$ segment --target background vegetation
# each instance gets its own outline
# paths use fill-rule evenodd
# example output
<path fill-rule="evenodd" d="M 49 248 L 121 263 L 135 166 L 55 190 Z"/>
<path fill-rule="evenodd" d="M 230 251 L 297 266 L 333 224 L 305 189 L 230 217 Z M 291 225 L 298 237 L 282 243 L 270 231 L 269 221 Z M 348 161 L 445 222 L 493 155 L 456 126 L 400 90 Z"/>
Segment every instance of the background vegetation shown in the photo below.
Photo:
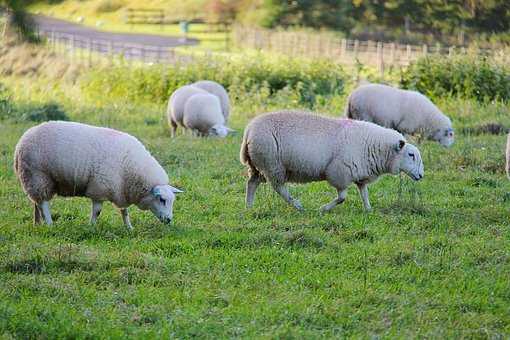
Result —
<path fill-rule="evenodd" d="M 388 0 L 384 1 L 366 0 L 341 0 L 337 1 L 321 0 L 310 1 L 306 0 L 192 0 L 186 1 L 164 0 L 146 0 L 143 7 L 155 7 L 165 9 L 172 20 L 189 20 L 200 19 L 209 22 L 231 22 L 266 27 L 294 27 L 331 30 L 352 38 L 395 41 L 407 43 L 433 43 L 440 41 L 446 44 L 464 45 L 470 42 L 510 42 L 510 3 L 505 0 L 463 0 L 447 1 L 425 0 Z M 95 25 L 98 19 L 102 19 L 107 27 L 118 29 L 129 29 L 129 25 L 123 25 L 124 9 L 130 7 L 141 7 L 135 0 L 66 0 L 64 1 L 33 1 L 32 10 L 69 19 L 84 18 L 86 24 Z M 178 29 L 175 25 L 169 32 L 178 33 Z M 150 26 L 141 28 L 150 31 Z"/>

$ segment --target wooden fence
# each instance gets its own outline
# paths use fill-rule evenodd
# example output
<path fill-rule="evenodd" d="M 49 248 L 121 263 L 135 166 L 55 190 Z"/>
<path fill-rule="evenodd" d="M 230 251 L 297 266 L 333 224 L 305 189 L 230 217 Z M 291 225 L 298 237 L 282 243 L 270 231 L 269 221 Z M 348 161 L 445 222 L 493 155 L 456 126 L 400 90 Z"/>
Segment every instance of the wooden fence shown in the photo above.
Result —
<path fill-rule="evenodd" d="M 450 55 L 454 53 L 466 53 L 465 47 L 445 46 L 440 44 L 432 45 L 416 45 L 370 41 L 363 41 L 339 38 L 331 34 L 257 29 L 235 26 L 233 30 L 234 38 L 237 45 L 257 49 L 277 52 L 285 55 L 324 58 L 333 59 L 341 63 L 348 64 L 362 63 L 362 64 L 375 66 L 383 73 L 385 66 L 405 66 L 422 56 L 433 54 Z M 492 49 L 478 49 L 474 52 L 480 54 L 492 54 Z"/>

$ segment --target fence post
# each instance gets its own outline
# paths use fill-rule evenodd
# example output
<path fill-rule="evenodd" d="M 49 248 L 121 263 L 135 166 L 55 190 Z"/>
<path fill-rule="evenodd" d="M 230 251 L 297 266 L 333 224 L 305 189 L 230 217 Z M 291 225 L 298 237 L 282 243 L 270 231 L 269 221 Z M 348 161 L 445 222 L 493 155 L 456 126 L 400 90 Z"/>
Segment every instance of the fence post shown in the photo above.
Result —
<path fill-rule="evenodd" d="M 341 56 L 342 58 L 346 58 L 347 54 L 347 41 L 346 39 L 342 39 L 341 42 Z"/>
<path fill-rule="evenodd" d="M 428 46 L 425 44 L 424 43 L 422 48 L 423 56 L 427 57 L 428 53 Z"/>
<path fill-rule="evenodd" d="M 410 63 L 411 59 L 411 45 L 407 44 L 406 49 L 406 54 L 407 62 Z"/>
<path fill-rule="evenodd" d="M 384 76 L 384 66 L 383 47 L 383 43 L 381 42 L 377 42 L 377 61 L 378 67 L 380 74 L 381 78 L 385 77 Z"/>
<path fill-rule="evenodd" d="M 438 41 L 436 44 L 436 54 L 441 54 L 441 45 Z"/>
<path fill-rule="evenodd" d="M 92 41 L 89 37 L 87 40 L 87 45 L 86 47 L 88 51 L 88 58 L 87 63 L 88 61 L 88 66 L 91 67 L 92 65 Z"/>
<path fill-rule="evenodd" d="M 50 35 L 50 43 L 51 49 L 54 51 L 52 52 L 56 52 L 56 45 L 55 36 L 55 32 L 52 28 Z"/>
<path fill-rule="evenodd" d="M 111 39 L 108 43 L 108 55 L 110 60 L 110 64 L 113 65 L 114 63 L 114 57 L 113 59 L 114 51 L 114 47 L 113 42 Z"/>
<path fill-rule="evenodd" d="M 71 35 L 71 53 L 72 59 L 75 63 L 77 58 L 76 47 L 75 36 L 73 35 Z"/>
<path fill-rule="evenodd" d="M 455 46 L 450 46 L 449 50 L 448 55 L 451 56 L 454 54 L 455 50 Z"/>
<path fill-rule="evenodd" d="M 359 46 L 359 40 L 356 39 L 354 42 L 354 57 L 355 59 L 358 58 Z"/>
<path fill-rule="evenodd" d="M 395 47 L 396 47 L 395 43 L 391 43 L 390 50 L 390 60 L 392 65 L 396 64 L 395 63 Z"/>

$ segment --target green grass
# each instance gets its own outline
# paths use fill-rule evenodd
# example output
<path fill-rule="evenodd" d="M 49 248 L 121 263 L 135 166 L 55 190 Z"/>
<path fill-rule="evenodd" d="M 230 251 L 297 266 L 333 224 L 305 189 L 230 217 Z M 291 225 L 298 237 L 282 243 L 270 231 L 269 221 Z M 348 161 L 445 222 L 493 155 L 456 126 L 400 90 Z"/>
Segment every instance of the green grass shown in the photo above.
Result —
<path fill-rule="evenodd" d="M 138 136 L 168 172 L 172 184 L 187 191 L 175 200 L 173 226 L 161 225 L 153 215 L 130 207 L 134 231 L 130 233 L 123 225 L 119 214 L 107 203 L 96 226 L 88 225 L 89 200 L 56 198 L 51 203 L 55 226 L 32 226 L 32 207 L 12 172 L 13 146 L 31 124 L 0 121 L 0 337 L 41 338 L 131 337 L 212 338 L 237 337 L 249 338 L 396 337 L 443 337 L 495 338 L 510 336 L 510 253 L 509 184 L 503 172 L 505 136 L 469 136 L 458 134 L 455 146 L 448 150 L 428 141 L 419 145 L 425 162 L 425 179 L 417 184 L 406 177 L 384 177 L 369 188 L 373 212 L 365 213 L 355 188 L 351 188 L 346 203 L 321 216 L 317 209 L 334 197 L 334 190 L 325 183 L 291 185 L 291 192 L 302 201 L 306 210 L 303 214 L 290 209 L 267 185 L 260 186 L 253 210 L 244 209 L 245 168 L 237 160 L 242 133 L 223 139 L 199 139 L 183 134 L 171 140 L 164 117 L 164 105 L 108 101 L 102 98 L 93 103 L 84 100 L 76 87 L 68 89 L 31 80 L 5 79 L 17 102 L 55 100 L 64 106 L 72 120 L 117 128 Z M 475 102 L 444 98 L 438 105 L 452 117 L 457 130 L 493 121 L 510 126 L 510 107 L 499 104 L 480 105 Z M 253 95 L 235 98 L 231 126 L 241 131 L 251 117 L 261 112 L 295 105 L 281 97 L 266 102 Z M 320 110 L 337 116 L 344 102 L 344 95 L 322 105 Z"/>

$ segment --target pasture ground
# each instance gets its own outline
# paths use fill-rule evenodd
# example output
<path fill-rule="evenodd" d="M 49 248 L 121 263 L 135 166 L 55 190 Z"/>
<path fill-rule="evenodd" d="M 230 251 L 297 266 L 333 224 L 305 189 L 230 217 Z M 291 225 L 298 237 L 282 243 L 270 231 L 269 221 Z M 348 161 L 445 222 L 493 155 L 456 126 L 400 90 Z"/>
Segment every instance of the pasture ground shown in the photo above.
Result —
<path fill-rule="evenodd" d="M 13 152 L 17 140 L 32 123 L 0 122 L 0 337 L 47 338 L 125 337 L 282 338 L 358 337 L 452 337 L 497 338 L 510 336 L 510 202 L 509 183 L 504 174 L 505 135 L 462 134 L 460 130 L 495 121 L 510 126 L 510 107 L 500 104 L 482 105 L 469 100 L 443 99 L 438 105 L 452 117 L 458 133 L 456 144 L 449 150 L 428 141 L 419 144 L 425 164 L 425 179 L 417 184 L 406 177 L 384 177 L 369 188 L 373 212 L 365 213 L 356 190 L 352 186 L 345 204 L 322 216 L 317 209 L 334 197 L 334 190 L 325 183 L 291 186 L 292 193 L 301 200 L 306 210 L 303 214 L 290 209 L 267 185 L 260 187 L 253 210 L 244 209 L 245 168 L 237 161 L 243 127 L 256 113 L 296 105 L 281 99 L 268 106 L 255 96 L 236 99 L 231 123 L 240 133 L 222 140 L 181 135 L 171 140 L 164 117 L 165 106 L 136 103 L 85 101 L 77 88 L 65 89 L 31 80 L 5 79 L 19 102 L 55 100 L 63 105 L 73 120 L 120 129 L 139 137 L 169 173 L 172 184 L 185 190 L 174 205 L 174 225 L 162 225 L 150 213 L 130 208 L 134 231 L 129 233 L 111 204 L 106 204 L 97 226 L 89 225 L 89 200 L 55 198 L 51 205 L 55 226 L 32 226 L 32 207 L 12 172 Z M 329 115 L 339 115 L 341 104 L 320 109 Z"/>

